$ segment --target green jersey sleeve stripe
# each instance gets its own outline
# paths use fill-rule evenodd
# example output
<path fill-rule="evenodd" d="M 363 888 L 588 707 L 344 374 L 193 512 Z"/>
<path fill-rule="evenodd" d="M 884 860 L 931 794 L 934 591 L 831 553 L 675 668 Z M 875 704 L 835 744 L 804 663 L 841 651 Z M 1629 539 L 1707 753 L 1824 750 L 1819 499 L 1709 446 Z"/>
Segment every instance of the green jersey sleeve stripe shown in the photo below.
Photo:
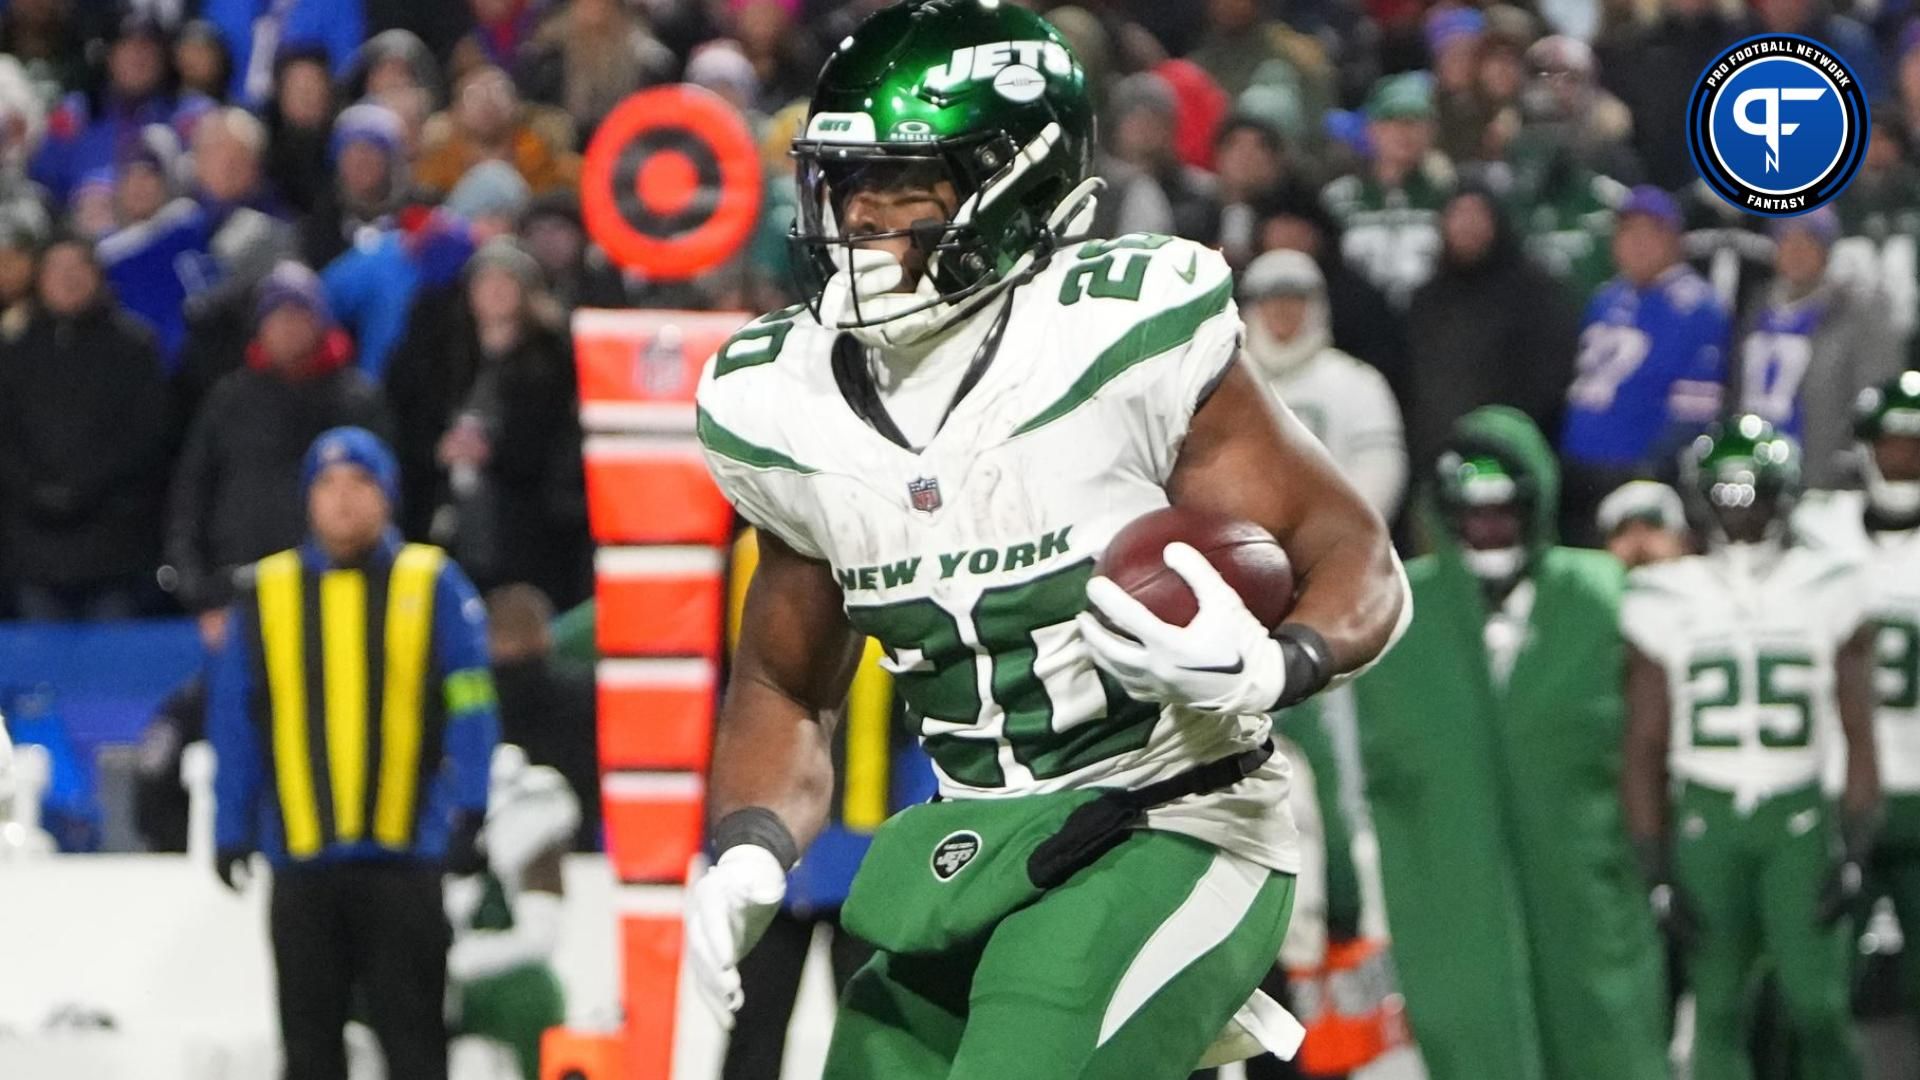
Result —
<path fill-rule="evenodd" d="M 819 471 L 796 461 L 779 451 L 752 443 L 719 424 L 705 408 L 697 408 L 696 433 L 703 446 L 710 452 L 753 468 L 783 470 L 808 475 Z"/>
<path fill-rule="evenodd" d="M 1186 343 L 1205 321 L 1224 310 L 1232 294 L 1233 284 L 1230 277 L 1205 294 L 1178 307 L 1166 310 L 1141 321 L 1103 351 L 1059 399 L 1015 430 L 1014 436 L 1026 434 L 1058 419 L 1088 401 L 1105 385 L 1139 363 Z"/>

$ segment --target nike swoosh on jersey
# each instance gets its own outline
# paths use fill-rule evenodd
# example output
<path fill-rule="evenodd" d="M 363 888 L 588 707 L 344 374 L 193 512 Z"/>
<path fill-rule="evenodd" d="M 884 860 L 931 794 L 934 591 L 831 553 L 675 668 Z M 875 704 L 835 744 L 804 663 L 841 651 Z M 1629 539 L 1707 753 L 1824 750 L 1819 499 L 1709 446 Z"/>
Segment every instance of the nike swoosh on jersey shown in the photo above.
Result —
<path fill-rule="evenodd" d="M 1183 269 L 1176 269 L 1176 273 L 1185 281 L 1190 284 L 1194 282 L 1197 272 L 1197 254 L 1191 254 L 1187 266 Z"/>

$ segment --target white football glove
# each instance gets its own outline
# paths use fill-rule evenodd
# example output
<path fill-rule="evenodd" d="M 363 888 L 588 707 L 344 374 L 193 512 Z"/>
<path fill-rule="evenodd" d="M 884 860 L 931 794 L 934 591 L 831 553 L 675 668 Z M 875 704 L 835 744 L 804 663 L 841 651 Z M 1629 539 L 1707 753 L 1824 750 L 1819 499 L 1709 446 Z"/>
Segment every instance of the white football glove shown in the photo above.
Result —
<path fill-rule="evenodd" d="M 1198 600 L 1198 612 L 1186 627 L 1164 622 L 1108 578 L 1096 576 L 1086 586 L 1090 609 L 1077 615 L 1077 625 L 1099 668 L 1113 677 L 1133 699 L 1178 705 L 1209 714 L 1232 715 L 1264 713 L 1274 708 L 1285 689 L 1286 665 L 1280 645 L 1203 555 L 1186 543 L 1169 543 L 1162 556 L 1166 565 L 1183 578 Z"/>
<path fill-rule="evenodd" d="M 728 849 L 690 888 L 684 922 L 688 959 L 699 991 L 724 1028 L 732 1030 L 734 1012 L 740 1008 L 744 998 L 737 966 L 742 958 L 753 948 L 779 909 L 784 896 L 787 874 L 774 854 L 755 844 L 740 844 Z"/>

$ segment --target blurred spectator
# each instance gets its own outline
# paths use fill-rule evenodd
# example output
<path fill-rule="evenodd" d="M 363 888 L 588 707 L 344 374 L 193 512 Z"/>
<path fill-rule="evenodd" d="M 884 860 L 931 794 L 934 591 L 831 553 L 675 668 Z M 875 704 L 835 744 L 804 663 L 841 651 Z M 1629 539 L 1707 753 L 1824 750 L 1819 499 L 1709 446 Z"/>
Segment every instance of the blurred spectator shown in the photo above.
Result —
<path fill-rule="evenodd" d="M 567 312 L 579 307 L 615 308 L 629 306 L 629 293 L 623 275 L 602 250 L 586 236 L 576 196 L 568 192 L 557 192 L 533 200 L 523 218 L 518 232 L 522 243 L 538 264 L 554 298 Z"/>
<path fill-rule="evenodd" d="M 530 763 L 551 767 L 564 777 L 583 810 L 571 846 L 576 852 L 600 851 L 600 778 L 598 756 L 596 691 L 592 674 L 554 663 L 550 625 L 555 615 L 552 603 L 536 586 L 512 583 L 486 593 L 491 666 L 499 705 L 501 741 L 521 747 Z"/>
<path fill-rule="evenodd" d="M 517 85 L 529 101 L 562 108 L 573 117 L 583 142 L 614 107 L 636 89 L 671 79 L 677 60 L 651 33 L 640 14 L 618 0 L 569 0 L 550 13 L 523 50 L 514 70 Z"/>
<path fill-rule="evenodd" d="M 219 29 L 206 20 L 196 19 L 182 26 L 173 43 L 173 62 L 178 75 L 180 92 L 196 94 L 215 102 L 223 102 L 227 99 L 233 78 L 233 62 Z"/>
<path fill-rule="evenodd" d="M 457 82 L 473 71 L 489 66 L 511 69 L 526 42 L 530 40 L 537 23 L 542 5 L 536 0 L 465 0 L 474 26 L 456 45 L 449 55 L 449 75 Z"/>
<path fill-rule="evenodd" d="M 1614 273 L 1610 249 L 1614 209 L 1626 198 L 1627 185 L 1640 171 L 1623 139 L 1632 125 L 1623 105 L 1593 82 L 1592 53 L 1583 43 L 1565 37 L 1549 37 L 1535 44 L 1525 56 L 1532 71 L 1522 99 L 1522 123 L 1505 151 L 1511 202 L 1517 209 L 1529 253 L 1580 297 L 1589 295 Z"/>
<path fill-rule="evenodd" d="M 410 184 L 405 154 L 403 122 L 392 110 L 372 102 L 363 102 L 344 109 L 334 123 L 329 148 L 332 183 L 322 188 L 310 214 L 303 220 L 301 245 L 304 258 L 312 266 L 325 266 L 352 247 L 360 236 L 392 228 L 394 216 L 404 205 Z"/>
<path fill-rule="evenodd" d="M 45 193 L 27 177 L 26 170 L 45 137 L 47 120 L 45 103 L 31 82 L 25 69 L 11 56 L 0 55 L 0 203 L 10 203 L 21 198 L 32 198 L 37 204 L 44 201 Z"/>
<path fill-rule="evenodd" d="M 233 101 L 255 107 L 265 104 L 271 93 L 278 54 L 281 49 L 318 47 L 326 56 L 334 74 L 347 72 L 367 34 L 361 0 L 202 0 L 201 15 L 217 27 L 231 53 L 233 73 L 229 94 Z"/>
<path fill-rule="evenodd" d="M 1486 158 L 1485 132 L 1492 118 L 1492 109 L 1480 90 L 1480 64 L 1486 28 L 1485 15 L 1473 7 L 1434 7 L 1426 18 L 1425 35 L 1434 77 L 1435 144 L 1452 162 L 1463 163 Z"/>
<path fill-rule="evenodd" d="M 1257 0 L 1208 0 L 1205 6 L 1205 23 L 1200 42 L 1186 54 L 1188 59 L 1206 71 L 1230 97 L 1236 97 L 1260 81 L 1283 81 L 1293 87 L 1310 114 L 1332 103 L 1332 71 L 1323 47 L 1314 37 L 1291 28 L 1286 22 L 1264 17 Z"/>
<path fill-rule="evenodd" d="M 1214 163 L 1216 168 L 1219 227 L 1215 243 L 1235 269 L 1243 267 L 1259 252 L 1260 207 L 1272 200 L 1289 168 L 1281 135 L 1273 126 L 1261 120 L 1242 116 L 1228 118 L 1221 126 L 1215 141 Z"/>
<path fill-rule="evenodd" d="M 1597 67 L 1603 84 L 1629 107 L 1633 118 L 1632 145 L 1650 183 L 1673 191 L 1697 179 L 1690 157 L 1685 109 L 1677 106 L 1687 100 L 1700 73 L 1721 49 L 1741 36 L 1740 29 L 1713 0 L 1663 0 L 1660 19 L 1625 34 L 1614 46 L 1601 48 Z"/>
<path fill-rule="evenodd" d="M 211 113 L 194 125 L 192 143 L 194 178 L 201 202 L 216 214 L 243 206 L 279 217 L 284 215 L 284 208 L 265 182 L 264 159 L 268 144 L 268 130 L 251 112 L 230 106 Z"/>
<path fill-rule="evenodd" d="M 278 259 L 294 254 L 295 237 L 291 226 L 275 217 L 280 206 L 262 182 L 262 159 L 267 132 L 257 119 L 241 108 L 227 107 L 215 110 L 194 126 L 193 153 L 194 197 L 174 201 L 148 221 L 115 232 L 99 244 L 109 281 L 125 306 L 154 329 L 169 372 L 204 358 L 184 361 L 190 326 L 218 312 L 248 305 L 247 294 Z"/>
<path fill-rule="evenodd" d="M 759 110 L 760 88 L 758 73 L 737 42 L 723 37 L 700 44 L 690 55 L 683 74 L 683 81 L 717 93 L 739 112 L 756 136 L 764 138 L 772 120 Z M 803 110 L 811 105 L 802 103 Z M 785 142 L 791 144 L 791 136 Z"/>
<path fill-rule="evenodd" d="M 36 201 L 22 200 L 0 203 L 0 333 L 12 332 L 24 325 L 29 300 L 33 291 L 38 255 L 50 232 L 50 225 L 46 213 Z"/>
<path fill-rule="evenodd" d="M 114 222 L 116 227 L 128 227 L 148 222 L 184 192 L 186 164 L 180 143 L 171 127 L 153 123 L 141 129 L 136 139 L 124 150 L 117 163 L 113 191 Z"/>
<path fill-rule="evenodd" d="M 473 14 L 466 4 L 453 2 L 424 4 L 414 0 L 363 0 L 368 35 L 376 38 L 397 29 L 422 42 L 429 56 L 450 56 L 460 39 L 473 28 Z M 355 100 L 361 95 L 355 92 L 347 100 Z"/>
<path fill-rule="evenodd" d="M 481 199 L 479 187 L 509 188 L 507 183 L 492 184 L 491 179 L 504 171 L 506 179 L 518 182 L 517 174 L 497 162 L 476 170 L 475 194 L 436 210 L 410 206 L 399 214 L 394 227 L 364 237 L 326 267 L 322 274 L 333 309 L 358 342 L 360 368 L 377 381 L 384 378 L 393 351 L 407 335 L 410 315 L 421 293 L 452 288 L 475 246 L 475 229 L 457 209 L 497 200 L 494 192 Z M 517 190 L 524 200 L 523 182 Z"/>
<path fill-rule="evenodd" d="M 69 239 L 52 244 L 40 261 L 36 303 L 26 325 L 0 342 L 0 401 L 6 401 L 10 418 L 0 426 L 0 519 L 4 523 L 7 572 L 21 616 L 40 620 L 92 620 L 130 617 L 138 611 L 159 560 L 158 516 L 165 485 L 165 389 L 151 334 L 117 309 L 88 244 Z"/>
<path fill-rule="evenodd" d="M 32 176 L 46 187 L 57 204 L 64 204 L 85 175 L 111 169 L 118 148 L 148 123 L 173 123 L 177 107 L 166 32 L 158 22 L 144 14 L 129 14 L 120 21 L 106 51 L 106 82 L 95 93 L 77 92 L 68 95 L 48 118 L 48 136 L 32 165 Z"/>
<path fill-rule="evenodd" d="M 198 673 L 165 697 L 142 733 L 135 784 L 135 825 L 147 852 L 186 853 L 189 828 L 189 797 L 181 777 L 181 758 L 185 747 L 206 737 L 206 693 L 204 680 Z"/>
<path fill-rule="evenodd" d="M 1436 550 L 1407 564 L 1415 616 L 1400 643 L 1357 682 L 1358 724 L 1395 961 L 1412 1029 L 1431 1080 L 1542 1077 L 1569 1080 L 1667 1080 L 1667 1006 L 1658 939 L 1630 858 L 1618 791 L 1625 712 L 1621 683 L 1626 651 L 1616 621 L 1624 585 L 1621 566 L 1604 553 L 1573 550 L 1555 542 L 1558 476 L 1550 445 L 1524 415 L 1496 405 L 1468 413 L 1449 434 L 1432 473 L 1431 514 Z M 1459 905 L 1433 906 L 1430 884 L 1443 873 L 1462 894 Z"/>
<path fill-rule="evenodd" d="M 1920 134 L 1920 17 L 1909 20 L 1902 29 L 1891 54 L 1895 61 L 1895 80 L 1892 96 L 1901 120 L 1900 127 L 1906 137 L 1903 142 L 1910 150 Z"/>
<path fill-rule="evenodd" d="M 1568 473 L 1563 522 L 1567 536 L 1593 542 L 1594 509 L 1605 495 L 1640 472 L 1669 475 L 1675 452 L 1719 411 L 1730 328 L 1729 314 L 1706 281 L 1680 260 L 1680 211 L 1673 198 L 1655 187 L 1635 187 L 1617 214 L 1613 250 L 1620 275 L 1592 297 L 1581 332 L 1578 372 L 1567 394 L 1568 414 L 1560 442 Z"/>
<path fill-rule="evenodd" d="M 1449 199 L 1441 219 L 1443 246 L 1439 272 L 1415 295 L 1408 315 L 1409 377 L 1407 428 L 1413 475 L 1426 475 L 1457 420 L 1474 409 L 1491 404 L 1509 405 L 1523 412 L 1542 431 L 1556 428 L 1572 370 L 1577 328 L 1576 302 L 1556 280 L 1527 258 L 1509 222 L 1489 192 L 1469 188 Z"/>
<path fill-rule="evenodd" d="M 335 118 L 332 83 L 323 52 L 310 48 L 302 50 L 283 48 L 276 63 L 272 97 L 263 111 L 268 137 L 268 148 L 265 171 L 272 188 L 295 216 L 313 214 L 327 190 L 330 173 L 329 146 Z"/>
<path fill-rule="evenodd" d="M 71 0 L 12 0 L 0 14 L 0 52 L 20 64 L 42 103 L 56 101 L 67 91 L 82 86 L 86 81 L 88 61 L 85 36 L 73 14 Z"/>
<path fill-rule="evenodd" d="M 1220 125 L 1228 113 L 1230 100 L 1206 71 L 1188 60 L 1170 59 L 1155 65 L 1152 72 L 1162 78 L 1173 92 L 1174 106 L 1173 149 L 1181 164 L 1207 172 L 1212 171 L 1215 139 Z"/>
<path fill-rule="evenodd" d="M 216 383 L 196 414 L 173 481 L 166 552 L 179 602 L 202 618 L 203 633 L 212 643 L 224 639 L 224 608 L 232 595 L 234 569 L 297 543 L 306 530 L 299 478 L 302 457 L 319 433 L 342 424 L 389 431 L 388 416 L 376 388 L 350 365 L 353 344 L 332 321 L 325 295 L 312 271 L 296 263 L 283 263 L 260 286 L 255 337 L 246 350 L 246 366 Z"/>
<path fill-rule="evenodd" d="M 1805 485 L 1816 490 L 1855 486 L 1853 407 L 1861 392 L 1884 383 L 1903 368 L 1889 320 L 1886 296 L 1870 281 L 1835 281 L 1828 275 L 1829 253 L 1839 234 L 1839 218 L 1831 207 L 1823 207 L 1803 215 L 1775 220 L 1776 272 L 1759 305 L 1741 326 L 1738 363 L 1733 365 L 1729 389 L 1734 409 L 1759 415 L 1801 443 Z"/>
<path fill-rule="evenodd" d="M 1453 185 L 1452 167 L 1445 156 L 1433 150 L 1434 110 L 1430 76 L 1416 72 L 1387 77 L 1377 84 L 1366 102 L 1366 129 L 1372 155 L 1359 173 L 1338 178 L 1327 185 L 1321 196 L 1342 229 L 1342 254 L 1364 276 L 1384 291 L 1397 308 L 1404 311 L 1413 294 L 1432 274 L 1440 249 L 1438 214 Z"/>
<path fill-rule="evenodd" d="M 343 100 L 356 101 L 366 98 L 380 99 L 396 90 L 417 89 L 427 92 L 430 105 L 437 106 L 444 97 L 444 86 L 438 60 L 417 35 L 405 29 L 391 29 L 374 36 L 358 49 L 351 67 L 343 80 Z"/>
<path fill-rule="evenodd" d="M 1628 569 L 1676 558 L 1689 553 L 1689 532 L 1683 503 L 1675 489 L 1659 482 L 1642 480 L 1629 482 L 1609 494 L 1601 503 L 1597 512 L 1598 531 L 1608 551 Z"/>
<path fill-rule="evenodd" d="M 1920 367 L 1915 358 L 1916 305 L 1920 305 L 1920 173 L 1906 155 L 1908 137 L 1897 110 L 1875 110 L 1868 146 L 1856 177 L 1843 197 L 1831 204 L 1840 217 L 1842 238 L 1832 248 L 1829 275 L 1834 280 L 1878 285 L 1888 296 L 1892 329 L 1909 367 Z"/>
<path fill-rule="evenodd" d="M 1314 260 L 1301 251 L 1275 250 L 1258 257 L 1246 271 L 1238 288 L 1246 330 L 1243 348 L 1268 387 L 1326 447 L 1341 470 L 1382 517 L 1390 521 L 1396 518 L 1407 480 L 1407 459 L 1400 411 L 1384 377 L 1377 371 L 1331 345 L 1326 285 Z"/>
<path fill-rule="evenodd" d="M 732 39 L 738 41 L 757 72 L 761 91 L 758 110 L 769 115 L 795 100 L 811 97 L 823 58 L 798 20 L 800 0 L 727 0 L 726 7 Z"/>
<path fill-rule="evenodd" d="M 571 607 L 591 593 L 591 543 L 587 531 L 574 369 L 569 338 L 541 284 L 538 263 L 512 240 L 502 237 L 482 247 L 466 270 L 464 290 L 452 305 L 426 303 L 415 313 L 409 341 L 397 354 L 387 384 L 401 435 L 398 448 L 410 499 L 402 525 L 408 535 L 429 537 L 451 550 L 483 588 L 514 582 L 533 583 L 561 607 Z"/>
<path fill-rule="evenodd" d="M 1111 134 L 1097 172 L 1108 180 L 1109 190 L 1100 200 L 1094 234 L 1115 236 L 1145 231 L 1200 239 L 1216 234 L 1218 213 L 1212 176 L 1181 162 L 1175 149 L 1176 99 L 1171 86 L 1158 74 L 1142 73 L 1123 78 L 1110 92 Z"/>
<path fill-rule="evenodd" d="M 1342 237 L 1337 222 L 1313 193 L 1298 185 L 1283 185 L 1275 197 L 1260 206 L 1259 247 L 1263 250 L 1297 250 L 1313 258 L 1323 274 L 1329 305 L 1333 345 L 1382 371 L 1404 405 L 1408 386 L 1405 320 L 1393 310 L 1384 293 L 1355 271 L 1340 254 Z"/>
<path fill-rule="evenodd" d="M 570 148 L 536 130 L 530 123 L 511 79 L 499 67 L 480 67 L 460 80 L 451 108 L 429 121 L 414 173 L 417 180 L 426 190 L 446 194 L 476 164 L 489 160 L 504 161 L 516 169 L 536 194 L 573 184 L 578 179 L 579 159 Z"/>
<path fill-rule="evenodd" d="M 1525 54 L 1538 36 L 1537 23 L 1533 16 L 1516 8 L 1501 5 L 1489 10 L 1474 75 L 1475 92 L 1483 103 L 1490 119 L 1489 138 L 1481 143 L 1481 156 L 1493 156 L 1490 152 L 1500 146 L 1520 107 L 1530 70 Z"/>

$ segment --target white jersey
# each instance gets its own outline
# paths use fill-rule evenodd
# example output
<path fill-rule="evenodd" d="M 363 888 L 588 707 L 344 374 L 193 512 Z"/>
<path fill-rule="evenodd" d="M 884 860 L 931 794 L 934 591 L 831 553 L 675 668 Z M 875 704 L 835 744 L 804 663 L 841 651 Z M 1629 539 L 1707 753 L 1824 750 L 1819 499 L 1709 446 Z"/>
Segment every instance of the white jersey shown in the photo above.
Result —
<path fill-rule="evenodd" d="M 887 662 L 947 798 L 995 797 L 1104 786 L 1137 787 L 1261 744 L 1270 732 L 1266 716 L 1218 719 L 1131 701 L 1097 670 L 1074 624 L 1095 559 L 1122 525 L 1169 502 L 1165 489 L 1194 410 L 1236 359 L 1241 329 L 1229 270 L 1218 254 L 1195 243 L 1161 236 L 1137 235 L 1063 248 L 1035 278 L 971 317 L 992 320 L 1003 302 L 1012 304 L 998 355 L 922 450 L 911 451 L 885 437 L 853 411 L 834 374 L 834 334 L 798 307 L 766 315 L 738 333 L 708 362 L 698 392 L 698 429 L 713 474 L 739 513 L 805 555 L 831 565 L 852 624 L 885 646 Z M 1193 836 L 1277 870 L 1298 869 L 1297 838 L 1286 804 L 1287 765 L 1278 754 L 1253 779 L 1153 811 L 1149 825 Z M 973 348 L 978 335 L 958 333 L 937 348 Z"/>
<path fill-rule="evenodd" d="M 1631 574 L 1621 613 L 1623 633 L 1635 647 L 1665 668 L 1672 711 L 1669 768 L 1675 777 L 1735 795 L 1736 805 L 1749 809 L 1761 799 L 1819 781 L 1826 745 L 1839 737 L 1834 674 L 1834 655 L 1860 625 L 1865 603 L 1858 562 L 1811 548 L 1794 546 L 1773 554 L 1722 550 L 1639 568 Z"/>
<path fill-rule="evenodd" d="M 1340 350 L 1328 347 L 1282 374 L 1262 373 L 1265 382 L 1327 449 L 1341 471 L 1384 518 L 1393 519 L 1406 487 L 1407 466 L 1402 417 L 1386 379 L 1374 368 Z"/>
<path fill-rule="evenodd" d="M 1920 793 L 1920 529 L 1869 533 L 1864 524 L 1866 497 L 1859 491 L 1816 493 L 1804 500 L 1794 519 L 1795 530 L 1807 543 L 1865 563 L 1865 575 L 1870 584 L 1866 615 L 1877 624 L 1875 686 L 1875 742 L 1882 785 L 1890 793 Z"/>

